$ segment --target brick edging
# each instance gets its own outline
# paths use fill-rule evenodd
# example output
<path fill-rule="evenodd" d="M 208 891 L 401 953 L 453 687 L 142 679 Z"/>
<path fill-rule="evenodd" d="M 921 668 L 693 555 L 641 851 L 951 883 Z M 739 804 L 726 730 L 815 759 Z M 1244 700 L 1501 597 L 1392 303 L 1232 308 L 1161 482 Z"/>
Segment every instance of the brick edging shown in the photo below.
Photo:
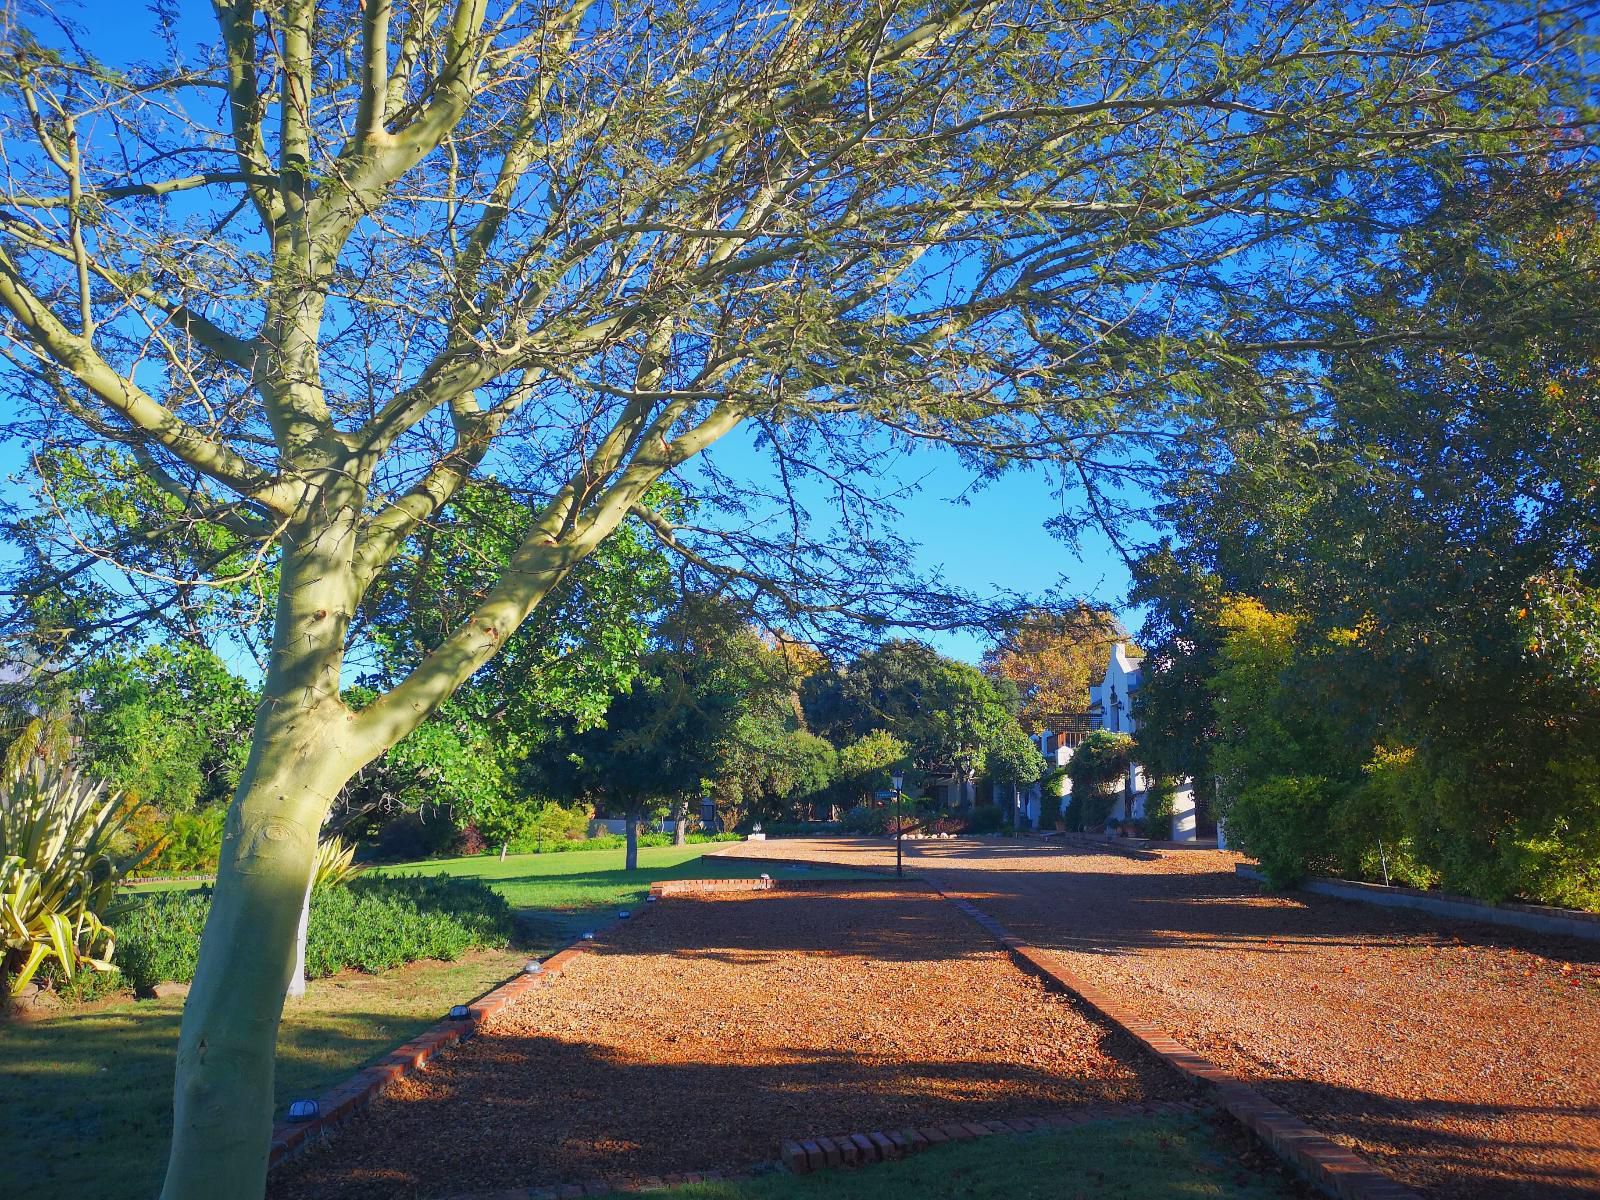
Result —
<path fill-rule="evenodd" d="M 1056 1113 L 1045 1117 L 1026 1117 L 974 1122 L 955 1121 L 915 1128 L 785 1140 L 781 1146 L 781 1162 L 794 1174 L 804 1174 L 840 1166 L 857 1166 L 903 1158 L 937 1145 L 997 1135 L 1026 1134 L 1063 1129 L 1103 1121 L 1173 1114 L 1197 1114 L 1200 1106 L 1185 1101 L 1159 1101 L 1140 1104 L 1102 1105 Z"/>
<path fill-rule="evenodd" d="M 517 974 L 469 1005 L 467 1019 L 444 1019 L 319 1097 L 319 1112 L 316 1118 L 302 1122 L 275 1121 L 267 1159 L 269 1172 L 328 1136 L 401 1079 L 425 1069 L 431 1058 L 454 1045 L 472 1039 L 479 1026 L 533 988 L 551 983 L 578 957 L 627 922 L 620 917 L 595 927 L 595 940 L 575 939 L 564 947 L 538 960 L 544 969 L 538 975 Z M 640 909 L 628 921 L 636 919 L 649 909 Z"/>
<path fill-rule="evenodd" d="M 1247 1082 L 1186 1047 L 1122 1003 L 1068 971 L 1043 952 L 1014 935 L 971 902 L 929 884 L 992 937 L 1023 970 L 1077 998 L 1182 1075 L 1209 1090 L 1212 1099 L 1264 1143 L 1275 1156 L 1325 1194 L 1343 1200 L 1419 1200 L 1419 1196 L 1263 1095 Z"/>

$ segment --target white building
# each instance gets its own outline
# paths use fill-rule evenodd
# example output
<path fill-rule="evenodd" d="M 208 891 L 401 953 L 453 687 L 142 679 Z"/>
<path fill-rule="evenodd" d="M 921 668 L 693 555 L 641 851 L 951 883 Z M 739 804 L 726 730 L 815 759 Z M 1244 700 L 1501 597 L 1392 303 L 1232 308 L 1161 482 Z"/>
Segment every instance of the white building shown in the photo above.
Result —
<path fill-rule="evenodd" d="M 1138 732 L 1132 701 L 1140 683 L 1143 659 L 1132 655 L 1124 643 L 1113 645 L 1103 679 L 1089 688 L 1088 712 L 1060 717 L 1051 722 L 1052 729 L 1033 737 L 1050 769 L 1067 766 L 1077 746 L 1095 728 L 1130 734 Z M 1122 795 L 1111 810 L 1114 821 L 1140 820 L 1144 818 L 1149 782 L 1142 765 L 1130 765 Z M 1182 780 L 1175 791 L 1172 836 L 1176 841 L 1193 841 L 1197 838 L 1195 793 L 1191 780 Z M 1031 828 L 1050 828 L 1059 814 L 1048 811 L 1053 798 L 1046 800 L 1037 784 L 1017 796 L 1019 815 L 1026 817 Z M 1070 783 L 1062 803 L 1070 796 Z"/>

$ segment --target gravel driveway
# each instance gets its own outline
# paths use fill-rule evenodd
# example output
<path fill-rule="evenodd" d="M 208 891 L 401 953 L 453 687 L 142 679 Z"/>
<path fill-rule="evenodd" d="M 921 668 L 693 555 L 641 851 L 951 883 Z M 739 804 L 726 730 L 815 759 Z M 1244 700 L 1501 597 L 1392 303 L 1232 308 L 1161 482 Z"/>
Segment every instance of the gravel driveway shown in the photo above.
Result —
<path fill-rule="evenodd" d="M 840 888 L 669 899 L 493 1020 L 479 1037 L 404 1082 L 319 1150 L 273 1175 L 273 1198 L 427 1197 L 535 1186 L 601 1175 L 640 1176 L 735 1167 L 775 1158 L 782 1139 L 965 1120 L 1041 1114 L 1066 1107 L 1186 1098 L 1190 1093 L 1167 1072 L 1010 965 L 952 906 L 925 890 Z"/>
<path fill-rule="evenodd" d="M 1021 840 L 907 843 L 908 868 L 974 901 L 1020 936 L 1059 955 L 1072 973 L 1139 1001 L 1149 1016 L 1190 1047 L 1256 1082 L 1263 1092 L 1389 1173 L 1431 1196 L 1479 1200 L 1600 1195 L 1600 945 L 1538 936 L 1315 896 L 1271 896 L 1233 874 L 1234 855 L 1177 850 L 1154 862 Z M 742 843 L 733 852 L 892 866 L 893 848 L 876 841 Z"/>

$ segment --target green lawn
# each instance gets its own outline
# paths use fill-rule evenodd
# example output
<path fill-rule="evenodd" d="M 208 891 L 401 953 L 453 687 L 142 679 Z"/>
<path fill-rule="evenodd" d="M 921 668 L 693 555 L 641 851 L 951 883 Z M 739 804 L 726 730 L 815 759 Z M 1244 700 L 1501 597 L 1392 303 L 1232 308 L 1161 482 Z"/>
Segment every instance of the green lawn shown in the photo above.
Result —
<path fill-rule="evenodd" d="M 26 1194 L 44 1200 L 94 1196 L 109 1200 L 150 1200 L 159 1190 L 170 1123 L 172 1064 L 182 1000 L 125 1001 L 0 1027 L 0 1095 L 5 1096 L 0 1132 L 0 1163 L 25 1164 Z M 310 982 L 305 998 L 287 1004 L 276 1058 L 279 1111 L 292 1099 L 320 1093 L 437 1021 L 453 1005 L 483 994 L 520 969 L 526 951 L 473 952 L 458 963 L 420 962 L 375 977 L 351 973 Z"/>
<path fill-rule="evenodd" d="M 622 849 L 508 856 L 503 862 L 493 855 L 419 862 L 379 868 L 382 873 L 446 874 L 481 878 L 499 891 L 518 909 L 533 911 L 556 932 L 569 936 L 581 932 L 610 911 L 642 905 L 652 883 L 670 879 L 755 877 L 766 872 L 774 877 L 861 878 L 862 873 L 836 868 L 786 867 L 715 856 L 700 858 L 715 845 L 690 845 L 682 847 L 642 847 L 639 851 L 639 869 L 630 873 L 623 869 L 625 853 Z"/>
<path fill-rule="evenodd" d="M 389 872 L 480 876 L 499 889 L 527 920 L 527 943 L 512 951 L 478 952 L 454 963 L 423 962 L 371 977 L 351 972 L 309 983 L 307 997 L 287 1005 L 278 1049 L 277 1096 L 280 1109 L 291 1099 L 320 1093 L 435 1022 L 454 1004 L 474 999 L 515 973 L 531 953 L 545 952 L 619 908 L 641 905 L 651 883 L 664 879 L 800 873 L 738 860 L 699 859 L 706 846 L 641 848 L 639 871 L 624 872 L 622 850 L 436 860 L 385 868 Z M 182 1001 L 168 1000 L 111 1002 L 0 1027 L 0 1163 L 28 1163 L 28 1195 L 35 1200 L 63 1200 L 91 1195 L 104 1200 L 146 1200 L 159 1189 L 170 1122 L 172 1059 Z M 199 887 L 192 881 L 158 881 L 137 890 Z"/>
<path fill-rule="evenodd" d="M 829 1170 L 806 1176 L 778 1173 L 737 1181 L 684 1185 L 659 1194 L 678 1200 L 1091 1200 L 1290 1200 L 1299 1193 L 1281 1176 L 1240 1162 L 1230 1135 L 1220 1138 L 1217 1130 L 1195 1117 L 1111 1120 L 1051 1133 L 990 1138 L 932 1148 L 909 1159 L 852 1170 Z"/>

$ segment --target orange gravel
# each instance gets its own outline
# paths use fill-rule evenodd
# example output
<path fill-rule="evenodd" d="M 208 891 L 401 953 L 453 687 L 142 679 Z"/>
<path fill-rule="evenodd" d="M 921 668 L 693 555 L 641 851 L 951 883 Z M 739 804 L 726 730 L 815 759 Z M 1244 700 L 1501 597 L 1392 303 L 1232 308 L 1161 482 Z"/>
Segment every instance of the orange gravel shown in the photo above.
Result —
<path fill-rule="evenodd" d="M 1042 1113 L 1066 1107 L 1184 1097 L 1184 1084 L 1015 968 L 946 902 L 922 890 L 844 888 L 668 899 L 491 1022 L 481 1036 L 402 1084 L 323 1147 L 274 1174 L 270 1195 L 277 1200 L 343 1197 L 428 1198 L 613 1175 L 633 1177 L 744 1166 L 775 1157 L 784 1138 Z"/>
<path fill-rule="evenodd" d="M 1181 1042 L 1253 1081 L 1262 1092 L 1406 1184 L 1443 1200 L 1519 1200 L 1600 1195 L 1600 944 L 1536 935 L 1306 894 L 1275 896 L 1233 874 L 1237 855 L 1177 850 L 1154 862 L 1017 840 L 907 843 L 907 868 L 974 902 L 1019 936 L 1055 953 L 1071 972 L 1136 1004 Z M 892 843 L 836 840 L 737 846 L 734 851 L 876 865 L 892 864 Z"/>

